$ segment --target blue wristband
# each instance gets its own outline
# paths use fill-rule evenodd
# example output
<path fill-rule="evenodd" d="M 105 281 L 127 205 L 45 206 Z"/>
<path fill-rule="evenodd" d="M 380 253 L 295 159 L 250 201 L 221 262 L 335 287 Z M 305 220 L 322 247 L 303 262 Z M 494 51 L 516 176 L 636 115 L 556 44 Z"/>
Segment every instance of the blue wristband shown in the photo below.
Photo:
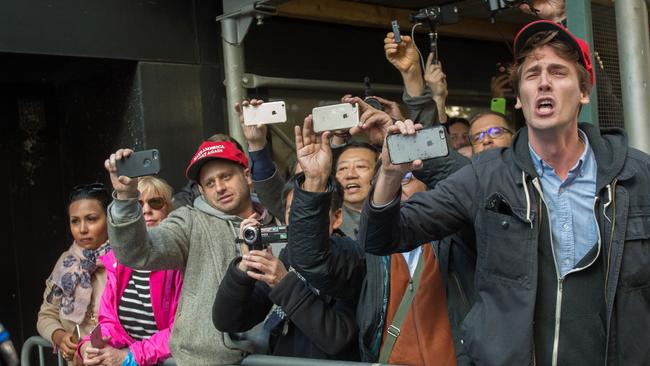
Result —
<path fill-rule="evenodd" d="M 129 351 L 125 359 L 122 364 L 122 366 L 138 366 L 135 360 L 131 351 Z"/>

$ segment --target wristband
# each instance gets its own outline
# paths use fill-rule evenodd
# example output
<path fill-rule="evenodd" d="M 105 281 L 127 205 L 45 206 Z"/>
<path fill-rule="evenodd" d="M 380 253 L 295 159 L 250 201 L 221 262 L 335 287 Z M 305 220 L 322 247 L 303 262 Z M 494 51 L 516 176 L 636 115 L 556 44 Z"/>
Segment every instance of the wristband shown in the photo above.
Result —
<path fill-rule="evenodd" d="M 122 366 L 138 366 L 138 365 L 135 360 L 131 351 L 129 349 L 129 351 L 125 359 L 122 364 Z"/>

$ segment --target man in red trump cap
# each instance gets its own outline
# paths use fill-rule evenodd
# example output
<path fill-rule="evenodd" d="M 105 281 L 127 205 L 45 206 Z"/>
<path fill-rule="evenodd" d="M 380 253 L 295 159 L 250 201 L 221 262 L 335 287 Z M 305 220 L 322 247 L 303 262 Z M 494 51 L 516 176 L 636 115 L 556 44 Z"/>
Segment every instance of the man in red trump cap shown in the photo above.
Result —
<path fill-rule="evenodd" d="M 188 164 L 186 172 L 187 178 L 198 183 L 201 194 L 194 202 L 194 207 L 184 206 L 173 211 L 158 227 L 146 229 L 138 199 L 137 180 L 117 175 L 116 162 L 132 154 L 132 150 L 122 149 L 111 155 L 105 162 L 105 168 L 109 171 L 114 190 L 114 201 L 109 207 L 109 237 L 115 254 L 120 262 L 130 267 L 143 270 L 180 269 L 184 271 L 184 281 L 179 305 L 170 341 L 170 349 L 177 365 L 206 365 L 238 363 L 243 356 L 242 352 L 225 345 L 228 336 L 216 330 L 210 320 L 212 316 L 212 305 L 219 285 L 232 259 L 238 256 L 238 247 L 235 243 L 242 220 L 251 217 L 264 224 L 269 224 L 274 218 L 264 209 L 251 201 L 250 182 L 247 157 L 230 141 L 204 141 Z"/>
<path fill-rule="evenodd" d="M 417 244 L 439 239 L 463 228 L 473 228 L 477 255 L 475 303 L 463 322 L 462 341 L 474 363 L 482 365 L 650 365 L 650 159 L 647 154 L 628 147 L 625 132 L 619 129 L 601 130 L 591 124 L 578 122 L 579 108 L 589 102 L 594 74 L 588 45 L 561 25 L 546 19 L 527 24 L 517 35 L 514 42 L 515 65 L 511 73 L 518 108 L 522 109 L 527 124 L 513 138 L 512 147 L 495 148 L 478 155 L 471 163 L 437 185 L 435 189 L 416 195 L 400 205 L 400 181 L 405 171 L 420 168 L 422 161 L 399 165 L 391 165 L 384 143 L 382 163 L 360 220 L 359 241 L 367 252 L 378 255 L 412 250 Z M 391 133 L 415 134 L 415 124 L 408 120 L 391 126 Z"/>

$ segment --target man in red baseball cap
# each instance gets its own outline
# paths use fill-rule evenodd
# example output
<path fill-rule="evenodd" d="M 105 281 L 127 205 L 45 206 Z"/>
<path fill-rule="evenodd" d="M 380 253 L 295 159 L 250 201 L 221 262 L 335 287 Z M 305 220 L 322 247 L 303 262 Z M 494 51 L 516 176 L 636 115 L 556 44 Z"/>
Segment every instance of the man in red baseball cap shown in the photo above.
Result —
<path fill-rule="evenodd" d="M 476 301 L 463 322 L 463 344 L 474 363 L 484 365 L 602 365 L 607 364 L 650 365 L 650 309 L 650 156 L 627 146 L 625 132 L 619 129 L 600 130 L 592 124 L 578 122 L 580 108 L 588 102 L 594 78 L 589 46 L 563 26 L 547 20 L 539 20 L 524 26 L 514 41 L 515 66 L 511 74 L 519 108 L 525 116 L 526 126 L 516 133 L 511 147 L 488 150 L 477 156 L 472 163 L 436 185 L 435 189 L 416 195 L 400 205 L 400 178 L 405 172 L 419 167 L 421 162 L 392 166 L 384 144 L 382 164 L 360 220 L 359 241 L 367 252 L 378 255 L 412 250 L 417 245 L 441 238 L 460 229 L 473 228 L 476 240 Z M 392 133 L 415 134 L 414 123 L 408 120 L 390 127 Z"/>
<path fill-rule="evenodd" d="M 169 269 L 182 269 L 184 274 L 184 280 L 179 309 L 170 339 L 170 349 L 178 365 L 236 364 L 242 359 L 244 353 L 225 344 L 227 335 L 220 332 L 211 324 L 212 306 L 217 290 L 230 262 L 239 255 L 239 246 L 235 243 L 242 219 L 252 218 L 264 225 L 270 224 L 274 219 L 263 207 L 252 202 L 247 158 L 232 141 L 204 141 L 188 164 L 186 174 L 189 179 L 198 183 L 201 195 L 195 199 L 193 207 L 185 206 L 177 208 L 158 227 L 147 229 L 138 200 L 137 180 L 117 175 L 116 161 L 126 158 L 133 152 L 129 149 L 120 149 L 105 161 L 105 167 L 109 171 L 114 190 L 114 201 L 109 207 L 109 237 L 116 256 L 120 262 L 132 268 L 148 270 Z"/>

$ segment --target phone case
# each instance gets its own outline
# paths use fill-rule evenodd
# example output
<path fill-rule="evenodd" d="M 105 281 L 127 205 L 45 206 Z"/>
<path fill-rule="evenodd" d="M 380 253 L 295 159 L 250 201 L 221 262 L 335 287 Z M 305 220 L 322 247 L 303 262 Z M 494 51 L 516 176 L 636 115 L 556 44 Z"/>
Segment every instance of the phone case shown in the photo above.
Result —
<path fill-rule="evenodd" d="M 145 150 L 135 152 L 127 158 L 116 161 L 118 176 L 126 176 L 132 178 L 150 175 L 155 175 L 159 173 L 160 169 L 160 159 L 158 149 L 153 149 L 149 150 Z"/>
<path fill-rule="evenodd" d="M 99 324 L 97 324 L 90 334 L 90 339 L 91 345 L 95 348 L 102 348 L 105 346 L 105 342 L 102 338 L 101 328 Z"/>
<path fill-rule="evenodd" d="M 400 164 L 409 163 L 418 159 L 425 160 L 438 157 L 447 156 L 449 153 L 445 129 L 441 126 L 436 126 L 423 129 L 413 136 L 407 136 L 396 134 L 387 136 L 387 145 L 390 161 L 394 164 Z"/>
<path fill-rule="evenodd" d="M 396 43 L 400 43 L 401 41 L 401 37 L 400 28 L 397 20 L 393 20 L 391 23 L 393 34 L 394 32 L 394 38 Z"/>
<path fill-rule="evenodd" d="M 317 132 L 343 130 L 351 128 L 359 124 L 359 115 L 358 104 L 343 103 L 334 105 L 313 108 L 312 112 L 314 131 Z"/>
<path fill-rule="evenodd" d="M 267 102 L 257 106 L 252 106 L 248 105 L 243 107 L 244 124 L 248 126 L 253 125 L 264 124 L 281 123 L 286 122 L 287 119 L 285 101 L 277 101 L 275 102 Z"/>

